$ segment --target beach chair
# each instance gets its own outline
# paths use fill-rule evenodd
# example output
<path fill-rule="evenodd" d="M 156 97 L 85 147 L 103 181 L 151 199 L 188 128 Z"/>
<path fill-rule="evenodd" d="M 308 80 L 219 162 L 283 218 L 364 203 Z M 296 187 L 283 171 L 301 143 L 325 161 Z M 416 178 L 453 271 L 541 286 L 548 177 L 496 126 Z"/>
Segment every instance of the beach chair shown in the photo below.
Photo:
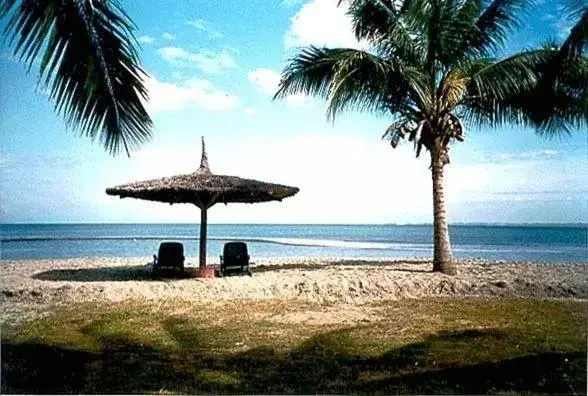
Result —
<path fill-rule="evenodd" d="M 220 257 L 220 276 L 243 275 L 253 276 L 249 265 L 250 256 L 248 255 L 247 244 L 243 242 L 229 242 L 224 245 L 223 253 Z"/>
<path fill-rule="evenodd" d="M 158 254 L 153 256 L 154 258 L 153 269 L 154 273 L 170 270 L 184 272 L 184 262 L 185 260 L 183 243 L 177 242 L 162 242 L 159 247 Z"/>

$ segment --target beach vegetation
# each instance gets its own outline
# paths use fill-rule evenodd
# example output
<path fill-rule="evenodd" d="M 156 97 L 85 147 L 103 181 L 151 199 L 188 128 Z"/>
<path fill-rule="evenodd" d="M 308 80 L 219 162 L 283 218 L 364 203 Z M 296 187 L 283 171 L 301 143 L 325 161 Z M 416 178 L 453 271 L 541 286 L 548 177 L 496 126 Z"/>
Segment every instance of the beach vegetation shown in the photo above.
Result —
<path fill-rule="evenodd" d="M 473 0 L 349 0 L 348 5 L 354 33 L 360 48 L 332 48 L 309 46 L 301 49 L 284 68 L 275 99 L 297 94 L 311 95 L 327 99 L 327 117 L 333 121 L 342 110 L 355 110 L 371 112 L 392 119 L 383 136 L 395 148 L 404 140 L 412 143 L 417 157 L 424 151 L 429 153 L 433 187 L 434 271 L 455 274 L 449 236 L 444 185 L 444 168 L 450 162 L 449 149 L 454 142 L 462 142 L 466 137 L 465 124 L 476 127 L 489 126 L 520 125 L 534 128 L 540 136 L 557 136 L 588 128 L 588 59 L 584 54 L 588 40 L 588 9 L 585 3 L 578 2 L 567 15 L 575 24 L 563 42 L 559 43 L 549 41 L 539 48 L 525 48 L 514 52 L 507 45 L 509 35 L 523 23 L 523 16 L 532 9 L 533 0 L 495 0 L 488 2 Z"/>

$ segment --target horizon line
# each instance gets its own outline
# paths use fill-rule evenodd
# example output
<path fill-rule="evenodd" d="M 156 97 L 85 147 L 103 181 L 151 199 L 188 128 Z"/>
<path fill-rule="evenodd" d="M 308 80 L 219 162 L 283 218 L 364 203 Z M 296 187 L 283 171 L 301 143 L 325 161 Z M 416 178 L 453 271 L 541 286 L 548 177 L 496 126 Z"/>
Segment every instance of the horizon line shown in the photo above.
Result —
<path fill-rule="evenodd" d="M 273 223 L 269 222 L 249 223 L 210 223 L 209 221 L 208 225 L 277 225 L 288 226 L 292 225 L 299 226 L 433 226 L 433 223 L 338 223 Z M 5 225 L 199 225 L 199 222 L 0 222 L 0 226 Z M 543 226 L 575 226 L 588 227 L 588 222 L 456 222 L 448 224 L 451 226 Z"/>

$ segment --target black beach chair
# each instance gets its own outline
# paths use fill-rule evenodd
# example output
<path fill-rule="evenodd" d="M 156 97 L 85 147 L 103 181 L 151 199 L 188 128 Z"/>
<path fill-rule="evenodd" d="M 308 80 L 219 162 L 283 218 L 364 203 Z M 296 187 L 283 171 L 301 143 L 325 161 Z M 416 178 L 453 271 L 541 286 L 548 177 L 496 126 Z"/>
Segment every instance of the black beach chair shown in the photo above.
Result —
<path fill-rule="evenodd" d="M 162 242 L 159 247 L 158 255 L 153 255 L 154 259 L 153 272 L 156 273 L 169 270 L 184 272 L 184 262 L 185 260 L 183 243 L 178 242 Z"/>
<path fill-rule="evenodd" d="M 223 253 L 220 257 L 220 276 L 243 275 L 252 275 L 249 265 L 250 256 L 248 255 L 247 244 L 243 242 L 229 242 L 224 245 Z"/>

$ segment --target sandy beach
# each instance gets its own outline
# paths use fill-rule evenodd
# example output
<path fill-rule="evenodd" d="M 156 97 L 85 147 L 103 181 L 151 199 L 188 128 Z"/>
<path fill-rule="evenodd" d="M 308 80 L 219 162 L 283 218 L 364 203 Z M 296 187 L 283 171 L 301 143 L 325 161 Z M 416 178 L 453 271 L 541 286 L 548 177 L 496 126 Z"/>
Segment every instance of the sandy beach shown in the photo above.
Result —
<path fill-rule="evenodd" d="M 129 300 L 166 301 L 173 299 L 195 302 L 218 302 L 240 300 L 294 300 L 334 303 L 356 306 L 372 302 L 432 296 L 489 296 L 588 299 L 588 268 L 583 264 L 559 264 L 472 260 L 458 261 L 459 274 L 453 277 L 431 272 L 432 264 L 428 261 L 410 260 L 319 258 L 283 258 L 258 259 L 253 267 L 254 276 L 207 279 L 187 278 L 153 278 L 148 258 L 89 258 L 50 260 L 1 261 L 1 283 L 0 304 L 3 322 L 19 321 L 44 314 L 52 307 L 75 303 L 98 301 L 107 303 Z"/>

